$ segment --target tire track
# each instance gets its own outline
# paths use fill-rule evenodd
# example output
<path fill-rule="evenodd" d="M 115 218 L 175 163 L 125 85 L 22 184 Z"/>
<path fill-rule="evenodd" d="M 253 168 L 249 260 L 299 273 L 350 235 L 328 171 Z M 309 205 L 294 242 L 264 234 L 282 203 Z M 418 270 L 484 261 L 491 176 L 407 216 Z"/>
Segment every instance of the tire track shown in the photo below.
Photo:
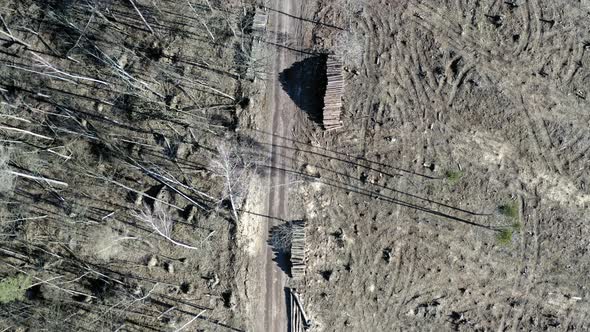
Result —
<path fill-rule="evenodd" d="M 518 290 L 521 289 L 524 281 L 524 272 L 528 267 L 529 261 L 527 253 L 527 248 L 529 244 L 528 238 L 523 236 L 519 244 L 519 248 L 516 248 L 520 254 L 520 260 L 518 268 L 519 273 L 512 284 L 512 288 L 511 292 L 513 296 L 518 293 Z M 498 326 L 497 331 L 506 331 L 506 321 L 513 309 L 508 307 L 500 316 L 500 321 Z M 522 196 L 519 196 L 519 218 L 522 218 L 525 214 L 523 200 Z M 525 225 L 529 224 L 525 220 Z"/>
<path fill-rule="evenodd" d="M 449 106 L 451 106 L 458 91 L 460 86 L 462 86 L 464 81 L 474 72 L 476 66 L 472 65 L 470 66 L 465 66 L 451 85 L 451 89 L 446 104 Z"/>
<path fill-rule="evenodd" d="M 410 52 L 407 52 L 407 43 L 404 45 L 401 40 L 396 40 L 394 52 L 398 61 L 392 62 L 392 67 L 390 73 L 395 78 L 395 83 L 403 89 L 401 98 L 405 98 L 407 104 L 416 108 L 421 113 L 420 117 L 423 118 L 426 114 L 426 108 L 420 100 L 430 100 L 424 91 L 422 84 L 407 68 L 412 66 L 412 62 L 410 59 Z"/>
<path fill-rule="evenodd" d="M 392 75 L 386 75 L 387 83 L 387 90 L 390 94 L 394 96 L 404 104 L 408 106 L 413 105 L 409 97 L 410 93 L 405 86 L 399 75 L 397 74 L 398 68 L 395 61 L 390 61 L 387 68 L 384 70 Z M 401 57 L 400 51 L 394 47 L 391 53 L 396 59 Z"/>
<path fill-rule="evenodd" d="M 377 121 L 375 117 L 378 111 L 383 109 L 379 99 L 384 91 L 388 90 L 382 88 L 381 80 L 383 69 L 386 65 L 381 59 L 382 54 L 388 54 L 389 44 L 387 36 L 391 34 L 388 18 L 384 18 L 379 10 L 371 10 L 373 12 L 363 15 L 364 20 L 361 25 L 364 29 L 365 35 L 375 36 L 376 42 L 373 41 L 374 38 L 368 38 L 366 45 L 366 49 L 363 66 L 365 71 L 371 82 L 367 89 L 369 98 L 364 101 L 363 111 L 361 115 L 364 118 L 362 130 L 362 157 L 367 157 L 368 149 L 374 139 L 374 128 Z"/>
<path fill-rule="evenodd" d="M 423 73 L 424 78 L 426 79 L 425 83 L 432 92 L 434 93 L 438 85 L 436 79 L 432 70 L 433 62 L 427 60 L 427 55 L 431 49 L 425 46 L 423 38 L 419 38 L 417 34 L 419 32 L 423 32 L 414 25 L 411 30 L 410 37 L 410 44 L 413 58 L 416 66 L 424 66 L 420 68 Z"/>
<path fill-rule="evenodd" d="M 474 71 L 476 65 L 464 65 L 458 74 L 454 74 L 452 68 L 453 63 L 460 61 L 462 57 L 459 55 L 446 62 L 444 79 L 437 85 L 431 70 L 426 70 L 430 75 L 425 76 L 430 78 L 425 82 L 415 73 L 410 77 L 409 81 L 413 83 L 413 88 L 417 87 L 415 94 L 417 100 L 426 100 L 427 104 L 421 104 L 424 110 L 428 110 L 437 105 L 444 104 L 447 106 L 451 105 L 460 87 L 468 76 Z M 412 29 L 410 45 L 411 66 L 404 64 L 405 69 L 412 66 L 415 68 L 424 67 L 431 67 L 425 62 L 420 61 L 419 55 L 426 51 L 417 49 L 416 45 L 419 45 L 416 36 L 416 32 L 417 28 Z M 445 98 L 442 92 L 443 88 L 447 86 L 443 83 L 450 85 L 450 90 Z M 430 118 L 435 119 L 433 113 Z M 401 77 L 402 81 L 407 78 Z"/>
<path fill-rule="evenodd" d="M 564 81 L 564 85 L 571 85 L 573 79 L 579 68 L 582 67 L 582 60 L 584 53 L 584 49 L 585 47 L 583 42 L 578 40 L 578 37 L 574 34 L 572 37 L 572 44 L 569 50 L 571 50 L 569 53 L 568 60 L 569 64 L 567 73 L 565 74 Z"/>
<path fill-rule="evenodd" d="M 444 77 L 438 84 L 435 93 L 440 96 L 440 99 L 428 98 L 431 104 L 436 104 L 441 101 L 446 100 L 447 107 L 451 105 L 460 87 L 468 75 L 482 62 L 489 62 L 491 58 L 490 52 L 473 40 L 469 35 L 459 31 L 446 20 L 442 17 L 445 17 L 437 11 L 424 5 L 416 5 L 412 3 L 410 12 L 414 12 L 414 16 L 412 20 L 417 26 L 422 28 L 429 32 L 438 38 L 440 37 L 452 48 L 461 53 L 453 58 L 449 61 L 445 61 L 447 64 Z M 451 65 L 462 58 L 467 62 L 459 73 L 454 75 L 451 69 Z M 443 90 L 446 86 L 445 83 L 449 83 L 451 88 L 445 99 L 443 95 Z M 419 100 L 422 99 L 417 90 L 414 94 Z M 422 105 L 422 106 L 430 109 L 431 105 Z M 476 58 L 481 59 L 477 61 L 472 61 Z M 449 53 L 445 53 L 445 59 Z M 429 95 L 425 91 L 424 95 Z"/>
<path fill-rule="evenodd" d="M 481 36 L 476 39 L 470 35 L 469 31 L 458 28 L 456 24 L 448 21 L 445 17 L 453 17 L 453 15 L 446 13 L 440 13 L 439 11 L 424 4 L 417 4 L 413 1 L 408 8 L 411 15 L 410 19 L 423 27 L 432 33 L 446 40 L 452 46 L 460 52 L 468 51 L 487 61 L 491 61 L 491 50 L 477 41 L 481 40 Z M 494 59 L 504 61 L 502 57 L 495 55 Z"/>
<path fill-rule="evenodd" d="M 523 232 L 522 238 L 526 237 L 524 233 L 532 234 L 532 242 L 531 246 L 532 256 L 528 264 L 532 267 L 526 270 L 525 275 L 521 274 L 524 284 L 519 287 L 525 290 L 523 295 L 524 301 L 520 315 L 515 315 L 512 322 L 513 331 L 516 331 L 519 325 L 524 319 L 527 312 L 527 308 L 530 303 L 529 299 L 531 290 L 536 283 L 539 277 L 538 271 L 541 259 L 539 235 L 541 231 L 541 224 L 536 209 L 530 209 L 531 217 L 529 217 L 529 208 L 525 203 L 523 199 L 521 201 L 523 205 L 522 212 L 525 223 L 525 227 L 523 227 L 522 234 Z M 539 202 L 537 201 L 533 203 L 536 207 Z M 531 223 L 532 220 L 532 227 L 530 228 Z"/>
<path fill-rule="evenodd" d="M 516 55 L 518 56 L 522 53 L 527 52 L 530 54 L 534 51 L 539 48 L 542 33 L 541 28 L 541 24 L 538 5 L 536 0 L 527 0 L 518 8 L 522 8 L 522 19 L 525 24 L 524 29 L 524 33 L 527 38 L 522 39 L 519 49 Z"/>
<path fill-rule="evenodd" d="M 386 106 L 378 117 L 378 121 L 381 123 L 392 123 L 397 126 L 406 122 L 407 116 L 406 112 L 404 111 L 405 107 L 397 107 L 396 104 L 397 104 L 395 94 L 392 94 L 392 90 L 388 89 L 384 93 L 381 99 Z"/>
<path fill-rule="evenodd" d="M 425 79 L 427 75 L 423 73 L 425 67 L 428 67 L 425 62 L 421 62 L 418 54 L 422 53 L 423 50 L 417 50 L 416 28 L 412 26 L 408 48 L 409 51 L 407 55 L 408 59 L 408 66 L 404 66 L 407 72 L 412 68 L 414 69 L 410 72 L 410 77 L 413 83 L 413 85 L 417 87 L 417 91 L 419 95 L 418 98 L 426 101 L 426 105 L 422 104 L 424 108 L 423 112 L 424 114 L 436 104 L 438 100 L 434 100 L 435 94 L 432 92 L 433 90 L 426 79 Z M 422 72 L 423 77 L 419 77 Z"/>
<path fill-rule="evenodd" d="M 571 32 L 566 38 L 563 42 L 557 38 L 557 46 L 561 48 L 559 54 L 555 58 L 553 62 L 554 66 L 553 68 L 557 75 L 556 79 L 560 80 L 562 84 L 566 83 L 567 76 L 570 65 L 571 54 L 570 49 L 573 49 L 575 44 L 575 32 Z"/>
<path fill-rule="evenodd" d="M 399 317 L 402 308 L 408 295 L 411 282 L 413 278 L 415 264 L 417 257 L 417 248 L 400 237 L 396 244 L 395 272 L 386 301 L 382 307 L 389 315 L 394 314 L 394 317 Z M 395 205 L 393 209 L 393 213 L 390 218 L 393 220 L 399 220 L 403 207 Z M 401 177 L 396 177 L 394 187 L 404 191 L 405 183 Z M 399 161 L 403 164 L 407 163 L 408 155 L 402 155 Z M 401 137 L 400 145 L 407 143 Z"/>
<path fill-rule="evenodd" d="M 530 44 L 531 44 L 529 51 L 533 52 L 537 50 L 541 49 L 542 43 L 542 24 L 541 17 L 542 17 L 540 9 L 540 4 L 538 0 L 529 0 L 525 2 L 530 9 L 532 20 L 532 31 L 531 36 L 532 40 Z"/>
<path fill-rule="evenodd" d="M 529 136 L 531 144 L 535 150 L 535 154 L 539 156 L 539 159 L 543 161 L 543 164 L 548 168 L 546 169 L 554 170 L 554 167 L 551 166 L 552 162 L 548 159 L 541 146 L 539 137 L 532 118 L 528 110 L 523 101 L 522 105 L 526 118 L 526 123 L 528 130 L 530 134 Z"/>
<path fill-rule="evenodd" d="M 517 57 L 521 56 L 522 53 L 526 51 L 531 37 L 531 24 L 530 13 L 528 7 L 528 2 L 523 6 L 519 6 L 520 10 L 523 23 L 523 30 L 520 34 L 520 37 L 518 47 L 514 55 Z"/>
<path fill-rule="evenodd" d="M 446 65 L 445 68 L 445 74 L 441 77 L 443 78 L 438 81 L 438 85 L 436 91 L 436 92 L 442 100 L 443 98 L 444 100 L 443 96 L 442 91 L 445 86 L 445 83 L 447 83 L 449 78 L 450 77 L 448 73 L 450 72 L 450 65 Z M 444 50 L 443 55 L 442 64 L 449 64 L 459 59 L 460 55 L 455 57 L 456 58 L 450 59 L 451 54 L 448 50 Z"/>
<path fill-rule="evenodd" d="M 527 125 L 532 135 L 530 136 L 533 138 L 532 142 L 538 152 L 542 157 L 549 170 L 561 175 L 563 174 L 563 165 L 559 163 L 557 158 L 553 151 L 552 144 L 543 119 L 538 117 L 538 112 L 531 114 L 530 108 L 533 108 L 532 111 L 536 111 L 532 103 L 526 103 L 524 98 L 521 93 L 521 102 L 526 118 Z"/>
<path fill-rule="evenodd" d="M 404 244 L 396 244 L 396 255 L 395 259 L 396 263 L 394 269 L 394 275 L 391 281 L 390 291 L 387 297 L 386 304 L 384 308 L 389 311 L 392 306 L 396 306 L 394 302 L 400 302 L 396 301 L 397 295 L 403 291 L 403 287 L 400 282 L 401 278 L 400 277 L 403 264 L 405 257 L 404 253 L 408 252 L 404 250 Z M 397 289 L 402 286 L 399 290 Z"/>
<path fill-rule="evenodd" d="M 518 290 L 522 288 L 525 281 L 525 274 L 528 269 L 530 262 L 527 255 L 528 251 L 529 243 L 530 239 L 525 236 L 521 236 L 520 248 L 516 249 L 520 251 L 520 259 L 519 274 L 517 279 L 513 285 L 512 294 L 515 294 Z M 525 227 L 529 226 L 529 219 L 527 213 L 527 206 L 525 206 L 525 202 L 522 196 L 519 196 L 519 219 L 524 221 L 523 234 Z M 514 315 L 514 318 L 512 322 L 513 330 L 516 328 L 515 322 L 518 322 L 517 317 L 523 317 L 526 310 L 526 305 L 528 300 L 523 296 L 525 298 L 525 302 L 522 307 L 519 315 Z M 499 329 L 504 327 L 502 323 Z M 510 308 L 507 314 L 509 314 L 511 310 Z"/>
<path fill-rule="evenodd" d="M 590 157 L 590 146 L 587 146 L 585 149 L 575 156 L 570 160 L 567 163 L 571 165 L 580 162 L 578 161 L 582 161 L 583 164 L 579 167 L 577 171 L 572 171 L 572 175 L 576 178 L 582 177 L 583 175 L 587 173 L 587 171 L 590 167 L 590 161 L 589 163 Z M 585 140 L 590 140 L 590 138 L 586 138 Z"/>
<path fill-rule="evenodd" d="M 401 291 L 401 295 L 398 299 L 397 303 L 393 307 L 394 317 L 400 318 L 401 309 L 405 302 L 408 296 L 410 290 L 410 286 L 414 277 L 415 268 L 416 264 L 417 256 L 417 247 L 413 246 L 408 250 L 409 252 L 408 264 L 405 264 L 407 268 L 407 272 L 401 280 L 403 283 L 403 287 Z"/>
<path fill-rule="evenodd" d="M 361 109 L 360 119 L 362 122 L 361 132 L 360 136 L 362 137 L 362 153 L 361 157 L 365 157 L 367 152 L 367 139 L 372 103 L 372 97 L 377 87 L 378 78 L 379 76 L 375 67 L 374 58 L 376 53 L 375 46 L 373 42 L 373 38 L 366 38 L 364 48 L 365 49 L 362 66 L 364 72 L 368 80 L 368 85 L 360 84 L 368 93 L 369 99 L 365 100 L 359 99 L 354 108 Z M 363 14 L 363 20 L 360 21 L 359 26 L 367 37 L 375 34 L 374 24 L 372 22 L 371 18 Z"/>
<path fill-rule="evenodd" d="M 365 50 L 363 53 L 363 60 L 361 66 L 364 71 L 365 76 L 368 78 L 369 82 L 373 83 L 373 81 L 378 80 L 378 76 L 376 75 L 376 71 L 373 63 L 373 59 L 369 58 L 374 54 L 375 54 L 373 40 L 372 38 L 365 38 L 365 43 L 363 49 Z M 370 36 L 373 32 L 371 29 L 369 22 L 363 20 L 359 22 L 359 27 L 363 32 L 364 36 Z"/>
<path fill-rule="evenodd" d="M 547 89 L 543 94 L 551 99 L 560 98 L 571 99 L 561 89 L 558 85 L 562 80 L 557 77 L 548 84 L 542 79 L 535 79 L 531 81 L 530 76 L 531 65 L 521 66 L 514 62 L 512 66 L 499 63 L 492 64 L 477 57 L 480 53 L 472 55 L 470 51 L 461 48 L 465 45 L 461 40 L 453 40 L 452 33 L 444 34 L 445 30 L 448 26 L 444 19 L 438 18 L 437 14 L 427 15 L 421 12 L 422 18 L 413 20 L 419 26 L 434 34 L 438 38 L 440 37 L 450 43 L 449 45 L 457 49 L 466 62 L 465 66 L 497 80 L 499 84 L 512 82 L 529 81 L 529 87 L 538 84 Z M 556 153 L 551 147 L 551 142 L 548 135 L 542 115 L 549 115 L 553 117 L 563 116 L 558 112 L 547 112 L 537 109 L 528 99 L 522 103 L 526 113 L 526 122 L 532 135 L 534 149 L 541 155 L 545 165 L 551 170 L 559 174 L 563 173 L 564 164 L 560 163 Z M 457 94 L 457 88 L 461 81 L 452 82 L 448 67 L 444 80 L 445 83 L 439 84 L 438 93 L 442 95 L 448 83 L 455 86 L 451 88 L 449 102 L 453 101 Z M 583 49 L 579 47 L 577 52 L 569 58 L 569 82 L 573 81 L 571 77 L 575 71 L 571 63 L 580 63 L 574 59 L 581 59 Z M 530 16 L 536 21 L 539 17 L 538 2 L 530 4 L 531 12 Z M 534 38 L 543 38 L 540 32 L 531 36 L 531 45 L 542 45 L 541 42 L 537 43 Z M 424 8 L 412 4 L 409 11 L 414 12 Z M 412 98 L 420 98 L 417 92 L 410 90 Z M 509 90 L 505 90 L 508 94 L 522 99 L 522 93 L 519 97 Z M 537 21 L 536 26 L 531 25 L 531 34 L 533 29 L 539 30 L 540 26 Z M 530 46 L 528 54 L 535 54 Z M 588 115 L 580 114 L 584 119 Z M 571 108 L 575 113 L 576 108 Z M 565 51 L 570 50 L 566 46 Z M 469 71 L 462 74 L 467 75 Z M 568 115 L 572 117 L 571 111 Z M 521 61 L 526 61 L 522 57 Z M 530 61 L 535 66 L 534 61 Z M 560 65 L 562 61 L 557 61 Z"/>
<path fill-rule="evenodd" d="M 425 109 L 420 101 L 421 97 L 414 81 L 411 77 L 406 68 L 407 64 L 407 54 L 403 62 L 402 61 L 402 66 L 396 66 L 394 70 L 393 74 L 397 76 L 397 82 L 403 82 L 405 87 L 406 92 L 408 92 L 411 103 L 420 113 L 420 114 L 424 114 L 426 110 Z"/>
<path fill-rule="evenodd" d="M 512 286 L 512 296 L 523 300 L 518 312 L 513 314 L 514 308 L 510 307 L 502 315 L 497 331 L 504 331 L 511 326 L 513 331 L 517 331 L 519 325 L 527 314 L 530 304 L 530 293 L 539 278 L 538 271 L 541 260 L 539 235 L 541 231 L 540 220 L 538 217 L 536 208 L 540 202 L 536 199 L 533 201 L 525 201 L 524 197 L 519 196 L 519 219 L 523 221 L 520 238 L 519 248 L 516 249 L 520 252 L 519 274 Z M 506 326 L 508 319 L 510 319 L 510 325 Z"/>
<path fill-rule="evenodd" d="M 552 143 L 546 126 L 546 122 L 538 117 L 534 116 L 533 119 L 534 119 L 535 125 L 538 130 L 539 135 L 537 137 L 543 142 L 544 150 L 548 156 L 555 170 L 560 175 L 564 174 L 563 169 L 563 165 L 559 161 L 554 151 L 554 148 Z"/>
<path fill-rule="evenodd" d="M 538 0 L 519 7 L 525 22 L 525 36 L 520 39 L 521 47 L 508 61 L 503 56 L 496 54 L 492 57 L 492 51 L 481 42 L 483 36 L 474 38 L 468 29 L 464 31 L 444 17 L 454 17 L 441 10 L 437 10 L 422 4 L 416 4 L 414 0 L 408 7 L 408 12 L 406 16 L 418 26 L 432 34 L 438 39 L 446 42 L 448 46 L 460 53 L 467 61 L 476 66 L 477 70 L 485 71 L 489 76 L 499 78 L 500 81 L 504 81 L 508 78 L 517 80 L 522 77 L 525 81 L 530 75 L 531 70 L 539 72 L 533 68 L 538 67 L 538 61 L 532 58 L 540 52 L 538 52 L 545 40 L 561 34 L 553 34 L 545 36 L 542 32 L 540 6 Z M 558 82 L 552 82 L 553 86 L 565 82 L 571 85 L 571 76 L 575 75 L 584 50 L 581 42 L 570 48 L 557 45 L 562 53 L 560 59 L 568 59 L 568 63 L 564 69 L 562 65 L 563 60 L 555 61 L 556 71 L 562 79 Z M 568 56 L 567 53 L 573 48 L 576 56 Z M 556 42 L 562 41 L 557 37 Z M 544 50 L 542 54 L 548 53 Z M 576 33 L 572 30 L 572 34 Z"/>

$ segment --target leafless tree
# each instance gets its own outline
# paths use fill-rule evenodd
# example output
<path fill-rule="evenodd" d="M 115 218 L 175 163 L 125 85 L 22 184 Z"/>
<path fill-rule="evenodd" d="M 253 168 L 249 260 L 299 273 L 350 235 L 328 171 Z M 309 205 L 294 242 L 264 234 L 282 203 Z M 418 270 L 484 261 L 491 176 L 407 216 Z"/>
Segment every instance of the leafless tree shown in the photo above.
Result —
<path fill-rule="evenodd" d="M 20 3 L 8 4 L 0 10 L 0 35 L 11 50 L 0 56 L 5 68 L 0 85 L 0 156 L 0 256 L 32 279 L 47 297 L 43 307 L 29 302 L 26 315 L 46 316 L 57 321 L 56 329 L 79 330 L 74 323 L 94 328 L 103 324 L 122 329 L 125 315 L 150 317 L 140 306 L 155 307 L 147 299 L 158 294 L 158 286 L 146 287 L 142 272 L 136 272 L 138 285 L 125 276 L 135 263 L 113 264 L 112 258 L 125 262 L 122 241 L 131 241 L 135 250 L 143 250 L 142 242 L 155 249 L 142 235 L 127 233 L 125 223 L 130 217 L 149 231 L 151 242 L 157 240 L 178 250 L 203 248 L 194 239 L 181 235 L 178 209 L 185 212 L 187 203 L 207 211 L 220 205 L 220 200 L 230 201 L 235 219 L 244 191 L 244 183 L 252 169 L 239 150 L 221 154 L 226 165 L 238 165 L 218 174 L 229 180 L 222 196 L 200 178 L 210 176 L 202 168 L 201 155 L 210 153 L 200 144 L 228 129 L 204 111 L 227 114 L 236 110 L 235 86 L 241 78 L 235 69 L 235 50 L 225 46 L 235 44 L 238 18 L 233 3 L 203 0 L 184 0 L 168 2 L 141 0 L 110 1 L 88 0 L 65 6 L 60 1 L 32 7 L 23 12 Z M 22 318 L 32 321 L 21 325 L 3 312 L 0 316 L 4 328 L 52 329 L 43 319 Z M 168 149 L 176 152 L 174 146 L 190 146 L 190 154 L 162 154 L 160 138 L 149 133 L 160 131 Z M 61 316 L 52 315 L 48 303 L 70 304 L 77 308 L 85 308 L 84 312 L 67 308 Z M 90 291 L 94 280 L 104 281 L 109 293 L 100 290 L 100 296 Z M 176 198 L 152 193 L 154 179 Z M 177 330 L 191 330 L 203 312 Z M 191 146 L 182 130 L 187 127 L 196 144 Z M 112 233 L 95 232 L 102 224 Z M 205 127 L 200 137 L 195 119 Z M 10 196 L 16 186 L 23 194 Z M 219 230 L 213 229 L 204 241 L 208 239 Z M 191 217 L 201 209 L 191 208 Z M 126 199 L 136 196 L 135 205 Z M 191 52 L 183 51 L 189 43 Z M 169 128 L 178 135 L 169 135 Z M 195 38 L 196 33 L 207 39 Z M 145 326 L 160 324 L 155 321 Z"/>
<path fill-rule="evenodd" d="M 155 34 L 154 30 L 153 30 L 144 17 L 139 9 L 135 4 L 133 0 L 129 0 L 135 10 L 143 22 L 152 34 Z"/>
<path fill-rule="evenodd" d="M 265 80 L 269 76 L 268 69 L 269 62 L 276 56 L 276 50 L 272 48 L 268 48 L 262 40 L 256 38 L 250 41 L 243 41 L 247 37 L 243 37 L 239 49 L 239 55 L 241 59 L 241 65 L 246 69 L 246 77 L 251 80 L 257 80 L 255 79 Z M 246 36 L 243 32 L 241 36 Z"/>
<path fill-rule="evenodd" d="M 10 131 L 14 132 L 28 135 L 42 139 L 47 140 L 53 140 L 53 138 L 43 135 L 35 133 L 31 131 L 26 130 L 10 126 L 8 126 L 0 125 L 0 130 Z"/>
<path fill-rule="evenodd" d="M 33 73 L 51 78 L 57 79 L 63 81 L 74 84 L 78 84 L 77 80 L 82 81 L 87 81 L 108 86 L 110 83 L 105 81 L 92 78 L 74 73 L 70 73 L 52 64 L 47 60 L 35 53 L 31 53 L 33 57 L 32 59 L 34 66 L 27 68 L 22 66 L 12 65 L 6 65 L 8 67 L 16 69 L 27 72 Z"/>
<path fill-rule="evenodd" d="M 87 172 L 83 174 L 88 177 L 102 180 L 106 182 L 111 183 L 117 186 L 146 198 L 151 199 L 160 204 L 182 211 L 183 208 L 159 199 L 145 193 L 141 191 L 130 187 L 124 184 L 113 179 L 112 176 L 97 175 L 92 172 Z"/>
<path fill-rule="evenodd" d="M 135 217 L 145 223 L 148 227 L 156 232 L 156 233 L 175 245 L 188 249 L 197 250 L 198 248 L 191 246 L 173 239 L 172 237 L 172 233 L 174 225 L 174 221 L 169 212 L 159 201 L 155 201 L 153 205 L 153 209 L 146 205 L 144 205 L 142 210 L 138 213 L 134 213 Z"/>
<path fill-rule="evenodd" d="M 64 187 L 68 187 L 68 183 L 62 181 L 56 180 L 42 176 L 30 174 L 26 173 L 22 171 L 16 171 L 11 168 L 9 164 L 10 160 L 10 155 L 9 151 L 5 148 L 0 148 L 0 192 L 4 192 L 8 191 L 12 189 L 15 178 L 18 177 L 36 181 L 41 181 L 51 185 L 56 185 Z"/>
<path fill-rule="evenodd" d="M 208 26 L 204 20 L 202 19 L 197 11 L 191 3 L 190 1 L 187 1 L 187 3 L 190 8 L 195 14 L 200 23 L 204 26 L 209 35 L 213 42 L 214 40 L 215 42 L 215 38 L 213 34 Z"/>
<path fill-rule="evenodd" d="M 7 173 L 11 175 L 28 179 L 46 182 L 46 183 L 65 187 L 68 187 L 68 183 L 61 181 L 39 176 L 36 176 L 20 172 L 12 171 L 8 170 Z"/>
<path fill-rule="evenodd" d="M 175 332 L 179 332 L 183 330 L 197 319 L 204 313 L 205 313 L 207 309 L 205 309 L 200 312 L 200 313 L 184 324 L 179 328 L 174 331 Z"/>
<path fill-rule="evenodd" d="M 6 32 L 1 29 L 0 30 L 0 34 L 2 34 L 9 37 L 12 41 L 17 42 L 28 47 L 32 47 L 31 46 L 20 39 L 14 36 L 14 35 L 8 26 L 2 15 L 0 13 L 0 20 Z"/>
<path fill-rule="evenodd" d="M 236 143 L 232 144 L 224 141 L 217 148 L 217 157 L 212 159 L 210 163 L 213 172 L 222 177 L 224 182 L 224 187 L 221 199 L 229 201 L 233 217 L 236 222 L 239 222 L 239 217 L 238 210 L 244 197 L 246 185 L 251 176 L 255 174 L 256 166 L 258 164 L 246 148 L 240 149 Z"/>
<path fill-rule="evenodd" d="M 15 176 L 7 171 L 8 163 L 10 156 L 9 151 L 3 147 L 0 147 L 0 193 L 4 193 L 11 192 L 14 186 L 14 182 Z"/>
<path fill-rule="evenodd" d="M 86 296 L 90 298 L 96 298 L 95 296 L 64 287 L 64 285 L 69 283 L 73 281 L 59 282 L 55 280 L 62 280 L 66 277 L 63 275 L 54 276 L 46 279 L 40 278 L 35 275 L 24 270 L 19 267 L 9 263 L 5 262 L 4 264 L 12 268 L 20 273 L 30 276 L 35 283 L 27 287 L 30 288 L 42 284 L 66 293 L 70 295 L 79 295 Z"/>
<path fill-rule="evenodd" d="M 178 194 L 185 199 L 199 208 L 207 211 L 206 207 L 196 201 L 181 191 L 179 188 L 187 190 L 201 197 L 201 198 L 213 201 L 216 201 L 216 198 L 203 191 L 199 190 L 194 187 L 185 184 L 174 176 L 172 173 L 163 168 L 153 165 L 149 169 L 143 166 L 138 164 L 141 169 L 149 175 L 153 177 L 159 181 L 167 187 Z M 178 168 L 182 171 L 182 169 Z"/>

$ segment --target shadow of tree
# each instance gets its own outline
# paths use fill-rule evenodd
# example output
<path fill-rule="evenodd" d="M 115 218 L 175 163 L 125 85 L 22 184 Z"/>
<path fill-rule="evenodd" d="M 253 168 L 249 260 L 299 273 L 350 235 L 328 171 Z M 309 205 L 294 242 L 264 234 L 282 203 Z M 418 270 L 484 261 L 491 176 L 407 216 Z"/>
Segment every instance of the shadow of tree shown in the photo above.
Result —
<path fill-rule="evenodd" d="M 306 113 L 312 121 L 322 124 L 322 112 L 324 105 L 324 98 L 327 82 L 326 69 L 327 55 L 315 55 L 295 63 L 290 67 L 286 69 L 279 74 L 279 80 L 283 89 L 290 97 L 298 107 Z"/>

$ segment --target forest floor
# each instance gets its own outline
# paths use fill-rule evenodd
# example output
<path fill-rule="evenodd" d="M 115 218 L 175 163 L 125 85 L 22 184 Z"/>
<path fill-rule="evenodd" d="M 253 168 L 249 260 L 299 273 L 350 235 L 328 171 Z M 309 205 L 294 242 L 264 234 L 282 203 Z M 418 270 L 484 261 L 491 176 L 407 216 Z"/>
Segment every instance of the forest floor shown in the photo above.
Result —
<path fill-rule="evenodd" d="M 237 114 L 248 105 L 246 71 L 251 38 L 249 32 L 254 5 L 236 1 L 0 1 L 0 156 L 0 282 L 17 277 L 25 277 L 19 300 L 4 301 L 6 290 L 2 284 L 0 323 L 3 331 L 161 331 L 174 330 L 241 331 L 246 327 L 238 278 L 244 255 L 236 240 L 238 219 L 232 211 L 244 198 L 237 179 L 251 176 L 245 165 L 241 143 L 236 136 Z M 224 168 L 231 169 L 229 182 Z M 230 182 L 234 191 L 227 191 Z"/>

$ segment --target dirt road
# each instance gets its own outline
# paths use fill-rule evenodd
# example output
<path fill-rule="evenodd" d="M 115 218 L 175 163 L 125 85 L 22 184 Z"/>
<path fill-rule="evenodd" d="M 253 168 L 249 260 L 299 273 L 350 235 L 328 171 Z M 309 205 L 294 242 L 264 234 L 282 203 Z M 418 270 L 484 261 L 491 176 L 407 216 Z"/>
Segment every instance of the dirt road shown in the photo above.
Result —
<path fill-rule="evenodd" d="M 298 109 L 289 96 L 282 88 L 278 78 L 280 73 L 297 61 L 298 55 L 284 46 L 288 43 L 292 43 L 301 40 L 301 21 L 295 18 L 299 16 L 303 2 L 290 0 L 275 0 L 269 7 L 269 22 L 268 33 L 269 48 L 274 43 L 276 50 L 276 55 L 272 61 L 270 71 L 271 75 L 267 84 L 266 107 L 267 115 L 270 120 L 264 130 L 275 135 L 267 135 L 267 143 L 271 145 L 269 189 L 267 207 L 268 222 L 267 229 L 290 218 L 288 202 L 289 193 L 288 176 L 281 168 L 287 168 L 291 150 L 284 148 L 290 146 L 291 142 L 279 137 L 291 137 L 293 122 Z M 265 283 L 264 306 L 263 318 L 257 324 L 256 331 L 287 331 L 287 314 L 285 296 L 285 286 L 288 278 L 278 265 L 286 263 L 273 261 L 274 255 L 270 247 L 265 245 L 263 253 L 266 259 L 262 283 Z"/>

